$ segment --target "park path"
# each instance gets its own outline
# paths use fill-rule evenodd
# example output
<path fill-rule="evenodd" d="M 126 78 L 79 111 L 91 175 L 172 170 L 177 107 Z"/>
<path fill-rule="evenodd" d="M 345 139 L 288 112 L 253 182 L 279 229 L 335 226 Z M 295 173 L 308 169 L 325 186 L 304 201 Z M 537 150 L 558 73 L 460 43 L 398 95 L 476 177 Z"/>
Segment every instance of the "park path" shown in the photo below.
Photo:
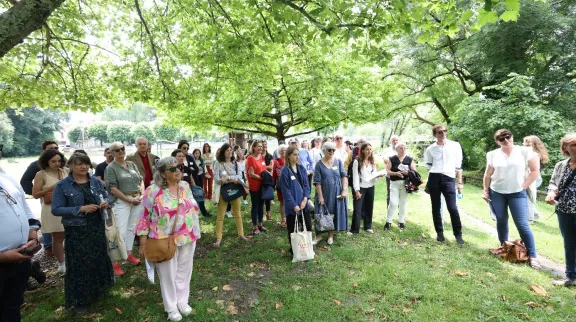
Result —
<path fill-rule="evenodd" d="M 565 274 L 565 266 L 541 255 L 538 255 L 538 259 L 544 270 L 549 272 L 556 277 L 560 278 L 564 278 Z M 485 232 L 497 238 L 498 238 L 497 231 L 495 225 L 490 225 L 490 224 L 467 213 L 460 207 L 458 207 L 460 215 L 465 217 L 474 222 L 476 226 L 483 230 Z M 509 236 L 509 240 L 514 240 L 519 239 L 519 237 L 513 236 Z"/>

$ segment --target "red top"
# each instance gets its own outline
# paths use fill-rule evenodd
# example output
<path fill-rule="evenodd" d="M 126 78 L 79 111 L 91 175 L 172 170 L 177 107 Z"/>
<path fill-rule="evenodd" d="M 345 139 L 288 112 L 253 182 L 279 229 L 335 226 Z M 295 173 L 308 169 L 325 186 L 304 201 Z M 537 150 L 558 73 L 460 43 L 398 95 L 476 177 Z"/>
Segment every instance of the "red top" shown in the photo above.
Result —
<path fill-rule="evenodd" d="M 273 174 L 274 182 L 276 183 L 278 182 L 280 177 L 281 171 L 285 164 L 285 159 L 283 158 L 278 158 L 274 160 L 273 167 Z"/>
<path fill-rule="evenodd" d="M 250 154 L 246 160 L 246 171 L 248 179 L 249 190 L 255 192 L 260 190 L 261 186 L 261 181 L 250 177 L 249 173 L 249 169 L 252 168 L 254 169 L 254 174 L 259 175 L 264 171 L 266 171 L 266 166 L 264 158 L 260 156 L 257 160 Z"/>
<path fill-rule="evenodd" d="M 143 156 L 139 153 L 138 153 L 142 161 L 144 168 L 144 173 L 145 171 L 144 178 L 144 185 L 146 189 L 150 184 L 152 180 L 152 173 L 150 165 L 150 162 L 147 154 L 144 156 Z"/>

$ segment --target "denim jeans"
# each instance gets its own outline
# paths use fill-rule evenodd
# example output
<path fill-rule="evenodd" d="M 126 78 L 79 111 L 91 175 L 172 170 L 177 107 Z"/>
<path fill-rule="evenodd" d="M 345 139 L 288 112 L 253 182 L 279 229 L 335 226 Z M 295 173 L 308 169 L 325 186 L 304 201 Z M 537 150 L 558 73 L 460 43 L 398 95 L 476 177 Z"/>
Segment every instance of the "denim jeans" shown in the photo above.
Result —
<path fill-rule="evenodd" d="M 526 247 L 529 256 L 533 258 L 537 257 L 534 238 L 528 222 L 528 201 L 527 194 L 525 190 L 516 193 L 506 194 L 499 193 L 490 189 L 491 206 L 497 219 L 497 225 L 498 237 L 501 244 L 508 240 L 508 235 L 509 231 L 508 226 L 508 208 L 509 208 L 514 222 L 522 240 Z"/>
<path fill-rule="evenodd" d="M 443 223 L 440 209 L 441 207 L 441 198 L 443 194 L 445 198 L 448 210 L 450 214 L 454 235 L 458 237 L 462 235 L 462 227 L 459 212 L 456 203 L 455 179 L 439 173 L 430 173 L 428 178 L 427 187 L 430 193 L 430 197 L 432 206 L 432 213 L 435 229 L 438 234 L 443 233 Z"/>
<path fill-rule="evenodd" d="M 42 233 L 42 243 L 44 248 L 47 248 L 52 246 L 52 237 L 51 233 Z"/>
<path fill-rule="evenodd" d="M 264 209 L 264 200 L 262 200 L 261 196 L 261 192 L 260 190 L 258 191 L 250 191 L 251 203 L 252 203 L 251 214 L 252 222 L 253 226 L 260 225 L 263 223 Z"/>
<path fill-rule="evenodd" d="M 557 215 L 559 223 L 559 227 L 564 241 L 565 258 L 566 268 L 566 278 L 572 280 L 576 280 L 576 213 L 565 213 L 557 211 Z"/>

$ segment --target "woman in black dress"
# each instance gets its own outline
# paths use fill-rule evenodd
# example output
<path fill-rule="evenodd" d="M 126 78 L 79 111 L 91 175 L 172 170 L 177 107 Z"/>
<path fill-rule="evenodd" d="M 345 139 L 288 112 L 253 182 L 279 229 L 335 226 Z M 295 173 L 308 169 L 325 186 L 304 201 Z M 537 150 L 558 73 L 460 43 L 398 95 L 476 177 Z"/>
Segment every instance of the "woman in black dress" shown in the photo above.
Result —
<path fill-rule="evenodd" d="M 61 216 L 65 231 L 65 262 L 66 266 L 65 283 L 65 297 L 66 307 L 74 307 L 79 314 L 87 311 L 87 306 L 107 291 L 114 283 L 114 275 L 111 261 L 108 252 L 108 245 L 105 233 L 105 218 L 108 205 L 108 195 L 100 180 L 88 174 L 91 162 L 88 156 L 83 154 L 73 154 L 70 159 L 70 175 L 57 183 L 53 193 L 52 204 L 52 213 L 56 216 Z"/>

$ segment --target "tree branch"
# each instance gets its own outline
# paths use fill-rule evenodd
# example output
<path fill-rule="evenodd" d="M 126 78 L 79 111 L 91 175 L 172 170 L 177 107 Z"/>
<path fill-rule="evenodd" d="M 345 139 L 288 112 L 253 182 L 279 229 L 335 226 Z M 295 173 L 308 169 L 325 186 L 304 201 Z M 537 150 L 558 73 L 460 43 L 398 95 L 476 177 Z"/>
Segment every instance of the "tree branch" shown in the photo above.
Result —
<path fill-rule="evenodd" d="M 413 111 L 414 116 L 415 115 L 414 119 L 418 120 L 424 123 L 428 124 L 432 126 L 433 126 L 437 125 L 433 122 L 423 118 L 417 112 L 415 108 Z"/>
<path fill-rule="evenodd" d="M 439 110 L 447 124 L 448 126 L 451 122 L 451 120 L 446 110 L 438 99 L 437 97 L 433 97 L 433 102 L 435 105 Z"/>

